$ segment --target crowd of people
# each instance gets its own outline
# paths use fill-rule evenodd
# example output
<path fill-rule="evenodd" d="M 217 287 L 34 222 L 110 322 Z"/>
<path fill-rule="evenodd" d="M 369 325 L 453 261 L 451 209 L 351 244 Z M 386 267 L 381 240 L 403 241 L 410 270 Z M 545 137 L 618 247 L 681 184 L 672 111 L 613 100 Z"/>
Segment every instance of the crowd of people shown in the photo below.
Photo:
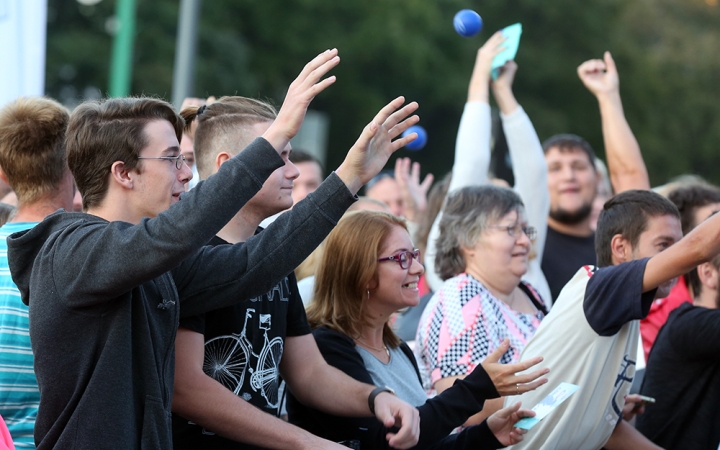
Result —
<path fill-rule="evenodd" d="M 720 402 L 720 220 L 720 189 L 696 177 L 684 177 L 652 190 L 639 145 L 623 114 L 618 71 L 610 53 L 579 65 L 577 75 L 599 103 L 606 161 L 581 137 L 563 132 L 541 141 L 512 89 L 519 66 L 510 60 L 492 77 L 492 60 L 504 49 L 502 33 L 495 33 L 478 51 L 459 128 L 451 174 L 421 178 L 420 164 L 398 157 L 393 171 L 382 170 L 394 153 L 418 136 L 402 133 L 418 121 L 417 104 L 400 97 L 388 103 L 365 127 L 340 166 L 326 176 L 322 161 L 291 146 L 312 100 L 336 82 L 329 73 L 340 61 L 337 49 L 325 51 L 308 63 L 290 86 L 280 110 L 263 101 L 239 96 L 188 100 L 178 112 L 163 100 L 141 97 L 82 102 L 73 112 L 49 98 L 20 98 L 0 109 L 0 214 L 0 355 L 0 448 L 284 449 L 379 448 L 458 449 L 719 449 L 717 415 Z M 514 187 L 491 174 L 491 94 L 497 104 L 514 174 Z M 532 427 L 515 426 L 562 383 L 575 384 L 579 390 Z"/>

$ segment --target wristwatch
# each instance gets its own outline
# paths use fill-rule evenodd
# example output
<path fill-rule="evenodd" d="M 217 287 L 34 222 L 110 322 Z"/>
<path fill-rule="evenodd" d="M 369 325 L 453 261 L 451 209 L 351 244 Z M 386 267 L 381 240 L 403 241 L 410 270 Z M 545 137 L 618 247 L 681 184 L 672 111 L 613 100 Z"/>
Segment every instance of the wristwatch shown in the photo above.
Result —
<path fill-rule="evenodd" d="M 387 386 L 382 387 L 377 387 L 369 394 L 368 401 L 368 405 L 371 413 L 375 416 L 375 400 L 378 395 L 383 392 L 387 392 L 391 394 L 396 395 L 395 391 L 391 388 Z"/>

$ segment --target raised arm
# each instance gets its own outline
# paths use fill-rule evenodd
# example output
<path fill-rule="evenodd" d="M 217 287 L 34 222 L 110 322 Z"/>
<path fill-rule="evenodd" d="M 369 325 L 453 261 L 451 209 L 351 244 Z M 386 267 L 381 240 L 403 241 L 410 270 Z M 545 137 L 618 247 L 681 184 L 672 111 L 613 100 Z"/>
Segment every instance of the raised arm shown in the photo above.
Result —
<path fill-rule="evenodd" d="M 468 90 L 468 99 L 465 105 L 459 126 L 455 150 L 455 158 L 452 170 L 452 177 L 448 193 L 466 186 L 486 184 L 491 158 L 490 148 L 491 130 L 491 121 L 489 101 L 490 75 L 493 58 L 503 50 L 502 44 L 505 39 L 501 32 L 497 32 L 478 50 L 475 63 Z M 436 252 L 434 244 L 439 235 L 439 225 L 442 215 L 442 210 L 435 221 L 428 236 L 426 255 L 424 261 L 426 269 L 426 280 L 433 291 L 438 290 L 443 282 L 434 270 L 434 261 Z"/>
<path fill-rule="evenodd" d="M 547 187 L 547 176 L 548 170 L 540 140 L 530 119 L 515 98 L 512 87 L 518 64 L 509 60 L 501 70 L 499 77 L 492 84 L 493 93 L 501 113 L 501 118 L 511 157 L 515 182 L 514 188 L 523 201 L 528 223 L 537 229 L 537 237 L 533 242 L 534 258 L 530 260 L 528 270 L 523 279 L 531 283 L 540 293 L 545 302 L 550 302 L 552 298 L 549 287 L 540 266 L 542 260 L 547 232 L 547 219 L 550 207 L 550 199 Z"/>
<path fill-rule="evenodd" d="M 108 301 L 122 295 L 132 288 L 149 281 L 172 269 L 207 243 L 259 190 L 268 176 L 284 163 L 279 154 L 299 129 L 311 99 L 334 81 L 334 77 L 322 78 L 340 61 L 334 49 L 319 55 L 306 65 L 299 77 L 292 84 L 277 119 L 264 135 L 266 139 L 257 139 L 218 172 L 155 217 L 142 219 L 136 224 L 114 221 L 109 224 L 102 220 L 76 220 L 54 244 L 55 255 L 65 263 L 51 266 L 61 268 L 63 274 L 84 273 L 83 280 L 92 279 L 93 283 L 78 283 L 76 277 L 69 279 L 56 271 L 58 285 L 69 307 L 84 307 Z M 106 175 L 112 179 L 123 173 L 123 161 L 116 161 Z M 356 178 L 349 177 L 346 183 L 357 184 Z"/>
<path fill-rule="evenodd" d="M 676 243 L 648 260 L 643 277 L 643 283 L 642 288 L 643 292 L 649 291 L 675 278 L 688 272 L 702 263 L 707 262 L 720 253 L 720 215 L 716 214 L 707 219 Z"/>
<path fill-rule="evenodd" d="M 411 162 L 410 158 L 397 158 L 395 166 L 395 179 L 399 186 L 405 207 L 405 217 L 408 222 L 415 224 L 419 223 L 427 208 L 427 195 L 434 179 L 433 174 L 428 173 L 421 183 L 420 180 L 420 164 L 417 162 Z M 411 237 L 415 234 L 411 232 Z"/>
<path fill-rule="evenodd" d="M 646 167 L 637 141 L 625 117 L 619 90 L 619 77 L 615 63 L 610 53 L 605 51 L 603 60 L 596 59 L 587 61 L 578 67 L 578 75 L 585 86 L 597 99 L 599 104 L 602 122 L 603 136 L 610 179 L 615 194 L 632 189 L 650 190 L 650 183 Z"/>
<path fill-rule="evenodd" d="M 229 305 L 267 292 L 296 267 L 317 247 L 332 229 L 350 204 L 354 201 L 353 195 L 386 164 L 391 154 L 416 137 L 415 133 L 392 141 L 410 126 L 420 120 L 414 115 L 407 117 L 417 109 L 417 103 L 409 103 L 403 107 L 404 99 L 400 97 L 385 106 L 365 129 L 340 166 L 317 190 L 286 213 L 281 215 L 264 232 L 250 238 L 246 243 L 224 248 L 205 248 L 193 258 L 189 258 L 173 271 L 182 303 L 181 315 L 186 316 Z M 227 261 L 236 262 L 230 266 Z"/>

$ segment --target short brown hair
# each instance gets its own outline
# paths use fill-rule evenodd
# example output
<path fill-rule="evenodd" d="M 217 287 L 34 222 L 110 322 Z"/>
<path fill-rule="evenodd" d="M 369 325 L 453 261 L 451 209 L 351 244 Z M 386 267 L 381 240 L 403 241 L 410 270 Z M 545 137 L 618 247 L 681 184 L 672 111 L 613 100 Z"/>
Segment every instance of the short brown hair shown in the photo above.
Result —
<path fill-rule="evenodd" d="M 596 159 L 595 152 L 587 141 L 581 137 L 573 134 L 560 134 L 552 136 L 542 143 L 543 152 L 546 154 L 553 148 L 555 148 L 562 153 L 576 151 L 580 151 L 586 155 L 592 168 L 597 171 L 595 163 Z"/>
<path fill-rule="evenodd" d="M 714 186 L 707 183 L 694 183 L 679 187 L 669 192 L 667 197 L 678 209 L 680 213 L 683 235 L 687 234 L 698 224 L 694 223 L 696 210 L 705 206 L 715 203 L 720 203 L 720 188 Z"/>
<path fill-rule="evenodd" d="M 20 204 L 32 203 L 59 188 L 67 169 L 65 146 L 65 135 L 69 119 L 69 113 L 67 109 L 55 101 L 47 98 L 36 97 L 34 98 L 21 98 L 5 106 L 0 112 L 0 165 L 16 195 Z"/>
<path fill-rule="evenodd" d="M 189 130 L 193 122 L 197 120 L 197 127 L 195 131 L 193 144 L 198 172 L 202 180 L 212 175 L 213 160 L 220 151 L 228 151 L 236 154 L 249 144 L 251 139 L 245 133 L 247 127 L 261 122 L 274 121 L 277 116 L 277 112 L 273 106 L 260 100 L 238 96 L 225 96 L 211 104 L 198 107 L 193 106 L 183 109 L 181 114 L 186 124 L 186 130 Z"/>
<path fill-rule="evenodd" d="M 139 97 L 135 98 L 114 98 L 82 103 L 71 113 L 67 136 L 67 146 L 68 164 L 83 199 L 83 210 L 99 205 L 106 196 L 109 185 L 110 168 L 117 161 L 123 161 L 127 170 L 140 169 L 139 158 L 140 152 L 148 143 L 148 138 L 144 131 L 146 125 L 150 122 L 158 120 L 167 120 L 173 127 L 179 142 L 181 138 L 184 125 L 183 119 L 173 109 L 169 103 L 153 98 Z"/>
<path fill-rule="evenodd" d="M 598 267 L 612 266 L 612 251 L 611 244 L 613 236 L 620 235 L 629 241 L 633 249 L 637 246 L 640 236 L 646 229 L 650 218 L 668 215 L 680 219 L 680 215 L 675 205 L 667 199 L 652 191 L 642 190 L 628 190 L 616 195 L 606 202 L 599 216 L 596 232 L 595 245 Z"/>
<path fill-rule="evenodd" d="M 407 230 L 406 222 L 392 214 L 375 211 L 357 211 L 345 215 L 327 238 L 324 255 L 316 273 L 313 302 L 308 307 L 307 314 L 309 322 L 313 328 L 324 326 L 349 336 L 354 339 L 360 337 L 361 328 L 369 324 L 366 307 L 367 291 L 366 287 L 376 276 L 380 249 L 395 225 Z M 386 345 L 391 348 L 398 348 L 400 341 L 387 322 L 384 327 L 383 338 Z"/>

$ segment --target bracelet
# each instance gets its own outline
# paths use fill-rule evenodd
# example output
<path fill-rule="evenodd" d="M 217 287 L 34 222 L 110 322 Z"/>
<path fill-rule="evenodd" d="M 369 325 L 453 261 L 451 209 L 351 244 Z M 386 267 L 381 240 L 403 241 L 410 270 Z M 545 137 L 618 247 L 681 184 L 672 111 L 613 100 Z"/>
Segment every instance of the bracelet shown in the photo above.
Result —
<path fill-rule="evenodd" d="M 368 404 L 370 412 L 375 416 L 375 407 L 374 403 L 376 398 L 380 393 L 387 392 L 391 394 L 396 395 L 395 391 L 387 386 L 382 387 L 377 387 L 369 394 L 368 399 Z"/>

